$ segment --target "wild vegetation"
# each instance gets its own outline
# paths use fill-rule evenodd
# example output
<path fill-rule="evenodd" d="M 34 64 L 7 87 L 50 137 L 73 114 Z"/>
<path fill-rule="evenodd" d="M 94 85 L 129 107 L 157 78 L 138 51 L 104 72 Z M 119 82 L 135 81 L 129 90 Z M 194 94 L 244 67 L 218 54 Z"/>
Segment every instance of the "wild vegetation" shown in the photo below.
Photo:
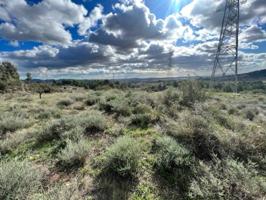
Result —
<path fill-rule="evenodd" d="M 6 200 L 19 199 L 35 200 L 44 199 L 76 200 L 83 199 L 128 199 L 133 200 L 204 199 L 261 200 L 265 198 L 266 190 L 266 97 L 263 89 L 259 90 L 245 90 L 237 94 L 229 92 L 225 93 L 222 89 L 208 90 L 204 82 L 192 81 L 166 82 L 129 85 L 121 83 L 117 84 L 105 82 L 91 89 L 69 85 L 61 86 L 49 85 L 51 90 L 40 98 L 39 94 L 33 89 L 23 92 L 7 92 L 0 95 L 0 199 Z M 35 88 L 38 83 L 27 82 L 26 88 Z"/>

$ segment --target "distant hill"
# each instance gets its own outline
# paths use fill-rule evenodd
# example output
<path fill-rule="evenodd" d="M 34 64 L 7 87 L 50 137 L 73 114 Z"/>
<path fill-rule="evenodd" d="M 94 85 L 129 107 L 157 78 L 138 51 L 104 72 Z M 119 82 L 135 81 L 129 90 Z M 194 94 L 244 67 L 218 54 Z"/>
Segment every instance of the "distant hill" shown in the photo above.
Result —
<path fill-rule="evenodd" d="M 266 69 L 262 69 L 264 70 L 255 71 L 247 73 L 241 74 L 239 75 L 239 79 L 242 80 L 266 80 Z"/>
<path fill-rule="evenodd" d="M 196 77 L 190 76 L 192 77 L 176 77 L 156 78 L 137 78 L 121 79 L 117 79 L 114 81 L 125 82 L 131 82 L 135 83 L 140 82 L 151 82 L 166 81 L 181 80 L 192 79 L 209 80 L 210 77 L 207 76 L 203 77 L 198 76 Z M 265 80 L 266 82 L 266 69 L 262 69 L 264 70 L 260 70 L 246 73 L 240 74 L 238 76 L 240 81 L 248 81 Z M 55 80 L 51 79 L 43 80 L 39 79 L 35 79 L 31 81 L 37 83 L 55 83 L 67 81 L 72 81 L 76 79 L 63 79 Z M 217 77 L 217 79 L 223 81 L 227 81 L 234 80 L 234 76 L 230 75 L 230 76 L 221 77 Z M 80 80 L 75 80 L 78 82 L 92 82 L 96 80 L 85 79 L 82 79 Z M 110 81 L 112 81 L 111 78 Z"/>

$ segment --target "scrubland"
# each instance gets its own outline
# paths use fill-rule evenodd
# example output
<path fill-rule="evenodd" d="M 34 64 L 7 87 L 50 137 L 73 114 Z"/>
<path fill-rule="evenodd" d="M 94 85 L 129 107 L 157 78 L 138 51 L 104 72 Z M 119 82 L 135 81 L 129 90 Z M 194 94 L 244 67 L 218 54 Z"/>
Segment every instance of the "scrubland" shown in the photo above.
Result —
<path fill-rule="evenodd" d="M 111 199 L 118 200 L 122 199 L 139 200 L 174 200 L 179 199 L 212 200 L 226 199 L 239 200 L 266 199 L 266 97 L 265 93 L 246 91 L 236 94 L 203 89 L 195 82 L 185 82 L 177 87 L 168 86 L 160 91 L 151 91 L 144 87 L 128 88 L 105 88 L 92 90 L 79 88 L 45 94 L 40 99 L 38 94 L 27 92 L 19 92 L 0 94 L 0 199 L 54 200 Z"/>

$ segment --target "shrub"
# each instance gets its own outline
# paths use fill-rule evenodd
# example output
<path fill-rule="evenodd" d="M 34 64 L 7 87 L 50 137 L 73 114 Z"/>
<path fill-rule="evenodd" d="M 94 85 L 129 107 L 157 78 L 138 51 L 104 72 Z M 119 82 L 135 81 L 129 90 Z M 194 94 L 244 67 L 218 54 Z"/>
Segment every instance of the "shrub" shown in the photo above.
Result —
<path fill-rule="evenodd" d="M 177 182 L 182 191 L 186 191 L 189 185 L 189 183 L 192 178 L 193 174 L 193 161 L 192 157 L 190 153 L 186 148 L 179 144 L 173 139 L 170 137 L 163 137 L 156 140 L 153 146 L 153 150 L 155 153 L 155 166 L 159 174 L 160 175 L 164 177 L 170 182 L 174 183 Z"/>
<path fill-rule="evenodd" d="M 193 147 L 192 148 L 194 153 L 199 159 L 208 161 L 212 160 L 216 157 L 220 158 L 224 158 L 226 156 L 226 152 L 223 145 L 217 137 L 213 134 L 207 132 L 205 133 L 200 131 L 194 133 L 192 139 L 192 143 Z"/>
<path fill-rule="evenodd" d="M 64 169 L 69 169 L 82 166 L 83 165 L 85 161 L 85 157 L 86 157 L 90 149 L 90 145 L 88 143 L 84 138 L 81 138 L 77 141 L 67 140 L 66 142 L 66 146 L 58 155 L 59 162 L 57 163 Z"/>
<path fill-rule="evenodd" d="M 42 130 L 41 131 L 37 136 L 36 141 L 37 139 L 37 143 L 40 143 L 49 142 L 53 140 L 57 140 L 60 139 L 62 134 L 66 131 L 70 130 L 72 127 L 68 120 L 64 119 L 58 119 L 60 120 L 56 120 L 51 123 L 51 122 L 48 123 L 46 127 Z"/>
<path fill-rule="evenodd" d="M 245 111 L 245 118 L 246 118 L 251 121 L 253 121 L 256 116 L 258 113 L 259 112 L 254 109 L 248 109 L 246 110 Z"/>
<path fill-rule="evenodd" d="M 78 125 L 84 128 L 85 132 L 85 134 L 89 135 L 93 135 L 97 133 L 104 132 L 107 127 L 107 122 L 104 116 L 98 112 L 90 112 L 92 113 L 87 113 L 79 116 L 78 118 L 74 120 L 76 125 Z"/>
<path fill-rule="evenodd" d="M 18 199 L 22 200 L 27 199 L 33 192 L 37 192 L 41 190 L 42 173 L 38 170 L 34 169 L 31 164 L 25 161 L 22 161 L 13 160 L 9 161 L 0 161 L 0 199 L 11 199 Z"/>
<path fill-rule="evenodd" d="M 136 114 L 131 117 L 131 121 L 130 124 L 139 128 L 148 128 L 150 124 L 156 123 L 159 119 L 158 115 L 155 113 L 146 113 L 142 114 Z"/>
<path fill-rule="evenodd" d="M 17 132 L 6 136 L 8 137 L 4 138 L 6 139 L 0 140 L 0 155 L 3 154 L 5 154 L 11 151 L 17 147 L 17 146 L 25 141 L 29 138 L 32 137 L 33 134 L 27 131 L 28 132 L 24 131 L 24 132 L 19 131 Z"/>
<path fill-rule="evenodd" d="M 166 106 L 170 106 L 175 103 L 178 103 L 180 99 L 180 95 L 176 89 L 174 88 L 171 88 L 167 89 L 164 93 L 163 98 L 163 102 Z"/>
<path fill-rule="evenodd" d="M 231 108 L 228 110 L 228 114 L 233 115 L 238 113 L 238 110 L 235 108 Z"/>
<path fill-rule="evenodd" d="M 7 83 L 6 85 L 3 81 L 0 81 L 0 91 L 5 91 L 7 87 Z"/>
<path fill-rule="evenodd" d="M 31 194 L 30 200 L 73 200 L 89 200 L 79 191 L 79 187 L 80 185 L 77 179 L 75 178 L 76 179 L 72 180 L 69 182 L 61 184 L 57 184 L 48 188 L 48 190 L 33 194 L 32 196 Z"/>
<path fill-rule="evenodd" d="M 206 99 L 206 95 L 202 88 L 200 84 L 200 82 L 196 81 L 183 81 L 181 84 L 180 88 L 181 90 L 181 102 L 180 100 L 181 105 L 187 106 L 190 107 L 194 105 L 194 103 L 202 101 Z"/>
<path fill-rule="evenodd" d="M 111 114 L 115 113 L 116 114 L 119 116 L 122 115 L 122 116 L 126 116 L 130 115 L 131 112 L 128 101 L 123 97 L 112 96 L 108 96 L 100 101 L 100 109 L 105 111 L 106 113 Z"/>
<path fill-rule="evenodd" d="M 213 118 L 216 120 L 218 124 L 226 128 L 227 129 L 234 130 L 235 128 L 234 120 L 233 120 L 231 116 L 226 113 L 222 112 L 221 112 L 218 110 L 215 109 L 211 111 L 212 113 Z"/>
<path fill-rule="evenodd" d="M 88 97 L 85 102 L 87 106 L 92 106 L 99 102 L 100 100 L 100 98 L 99 97 L 95 95 L 89 94 Z"/>
<path fill-rule="evenodd" d="M 15 132 L 16 130 L 28 127 L 31 123 L 23 114 L 19 113 L 18 114 L 14 113 L 4 113 L 0 115 L 0 137 L 4 135 L 9 132 Z"/>
<path fill-rule="evenodd" d="M 56 118 L 60 118 L 60 113 L 56 110 L 58 109 L 49 109 L 45 110 L 38 110 L 39 113 L 38 114 L 36 117 L 38 119 L 42 120 L 49 119 L 53 117 Z"/>
<path fill-rule="evenodd" d="M 104 155 L 103 165 L 104 167 L 104 172 L 110 173 L 114 175 L 117 175 L 122 178 L 133 177 L 134 175 L 137 171 L 139 164 L 140 155 L 141 151 L 141 147 L 140 145 L 136 140 L 126 136 L 117 139 L 117 140 L 114 144 L 109 147 Z"/>
<path fill-rule="evenodd" d="M 67 107 L 73 104 L 73 101 L 70 99 L 66 99 L 59 101 L 57 104 L 57 106 L 62 107 Z"/>
<path fill-rule="evenodd" d="M 258 176 L 254 166 L 251 162 L 246 167 L 243 164 L 231 159 L 228 159 L 223 162 L 216 162 L 216 164 L 212 166 L 208 166 L 205 164 L 201 163 L 201 167 L 198 175 L 192 183 L 190 187 L 189 195 L 191 199 L 205 200 L 205 199 L 209 200 L 216 199 L 220 200 L 227 199 L 240 199 L 244 200 L 257 199 L 263 199 L 263 182 Z"/>

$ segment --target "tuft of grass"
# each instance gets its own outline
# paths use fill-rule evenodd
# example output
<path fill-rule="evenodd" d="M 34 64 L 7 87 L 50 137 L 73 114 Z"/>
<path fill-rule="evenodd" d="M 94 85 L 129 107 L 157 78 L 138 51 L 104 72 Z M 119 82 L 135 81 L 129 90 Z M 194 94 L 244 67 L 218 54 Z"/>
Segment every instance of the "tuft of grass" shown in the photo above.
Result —
<path fill-rule="evenodd" d="M 38 144 L 45 143 L 45 142 L 49 142 L 51 141 L 60 139 L 63 133 L 70 130 L 72 127 L 71 123 L 68 120 L 64 119 L 60 119 L 52 122 L 49 122 L 44 129 L 39 132 L 36 137 L 36 140 Z"/>
<path fill-rule="evenodd" d="M 64 100 L 60 100 L 57 104 L 58 107 L 62 108 L 67 107 L 73 104 L 73 101 L 70 99 L 62 99 Z"/>
<path fill-rule="evenodd" d="M 129 104 L 129 103 L 125 97 L 121 96 L 108 96 L 102 99 L 101 98 L 100 105 L 100 110 L 102 110 L 109 114 L 115 114 L 118 116 L 128 116 L 131 114 L 131 110 Z"/>
<path fill-rule="evenodd" d="M 137 172 L 138 167 L 141 154 L 141 146 L 136 140 L 132 138 L 127 136 L 123 136 L 123 137 L 118 138 L 116 142 L 108 148 L 104 155 L 103 163 L 103 170 L 104 172 L 113 174 L 123 178 L 132 178 Z"/>
<path fill-rule="evenodd" d="M 94 135 L 98 133 L 104 132 L 107 128 L 107 121 L 103 115 L 99 112 L 94 111 L 89 113 L 83 114 L 79 116 L 74 120 L 76 125 L 80 126 L 84 128 L 84 134 L 87 135 Z"/>
<path fill-rule="evenodd" d="M 92 106 L 98 103 L 100 100 L 99 96 L 97 96 L 93 94 L 89 94 L 85 102 L 86 105 L 88 106 Z"/>
<path fill-rule="evenodd" d="M 32 164 L 29 163 L 25 161 L 9 160 L 11 161 L 0 161 L 0 199 L 6 200 L 17 199 L 23 200 L 26 199 L 32 194 L 41 190 L 42 188 L 42 181 L 43 177 L 42 173 L 38 170 L 32 167 Z"/>
<path fill-rule="evenodd" d="M 31 194 L 30 200 L 57 200 L 55 199 L 62 200 L 88 200 L 79 190 L 80 185 L 77 179 L 75 178 L 76 179 L 72 180 L 69 182 L 61 184 L 57 184 L 53 186 L 50 186 L 47 190 L 33 194 L 32 196 Z"/>
<path fill-rule="evenodd" d="M 193 177 L 194 160 L 190 152 L 183 146 L 177 143 L 172 137 L 165 136 L 155 140 L 153 147 L 153 151 L 155 154 L 155 167 L 159 175 L 167 179 L 169 183 L 173 184 L 177 183 L 182 192 L 184 192 L 188 189 L 190 181 Z"/>
<path fill-rule="evenodd" d="M 253 121 L 255 119 L 256 115 L 260 114 L 259 113 L 259 111 L 255 109 L 246 109 L 244 112 L 244 114 L 245 118 L 251 121 Z"/>
<path fill-rule="evenodd" d="M 138 128 L 143 128 L 143 129 L 147 128 L 151 125 L 153 125 L 157 122 L 159 121 L 159 115 L 158 117 L 157 113 L 145 113 L 143 114 L 136 114 L 131 117 L 130 121 L 130 125 L 132 125 Z"/>
<path fill-rule="evenodd" d="M 209 166 L 203 163 L 200 164 L 198 175 L 192 183 L 190 187 L 189 195 L 190 199 L 196 199 L 201 200 L 210 199 L 216 199 L 220 200 L 227 199 L 241 199 L 245 200 L 254 199 L 263 199 L 263 190 L 265 189 L 265 185 L 263 182 L 263 180 L 258 177 L 257 172 L 254 165 L 250 162 L 246 167 L 241 163 L 231 159 L 228 159 L 224 161 L 219 161 L 215 164 Z"/>
<path fill-rule="evenodd" d="M 205 100 L 206 98 L 206 94 L 202 88 L 200 82 L 198 81 L 183 81 L 180 86 L 181 94 L 181 102 L 180 100 L 181 105 L 189 107 L 192 107 L 196 102 L 200 102 Z"/>
<path fill-rule="evenodd" d="M 0 140 L 0 155 L 3 154 L 9 153 L 10 152 L 14 149 L 18 147 L 17 146 L 23 143 L 28 139 L 32 137 L 33 133 L 32 132 L 28 132 L 24 131 L 25 132 L 19 131 L 18 132 L 11 134 L 10 134 L 5 138 L 6 139 Z"/>
<path fill-rule="evenodd" d="M 3 113 L 1 114 L 0 115 L 0 138 L 6 134 L 6 133 L 10 132 L 14 132 L 17 130 L 28 127 L 30 126 L 31 122 L 27 117 L 18 113 L 19 114 L 13 113 Z"/>
<path fill-rule="evenodd" d="M 66 147 L 62 150 L 59 152 L 58 157 L 59 160 L 58 163 L 61 168 L 67 170 L 78 167 L 82 166 L 85 163 L 85 159 L 87 155 L 90 150 L 90 145 L 86 140 L 85 138 L 81 138 L 77 141 L 67 140 L 66 143 Z"/>

